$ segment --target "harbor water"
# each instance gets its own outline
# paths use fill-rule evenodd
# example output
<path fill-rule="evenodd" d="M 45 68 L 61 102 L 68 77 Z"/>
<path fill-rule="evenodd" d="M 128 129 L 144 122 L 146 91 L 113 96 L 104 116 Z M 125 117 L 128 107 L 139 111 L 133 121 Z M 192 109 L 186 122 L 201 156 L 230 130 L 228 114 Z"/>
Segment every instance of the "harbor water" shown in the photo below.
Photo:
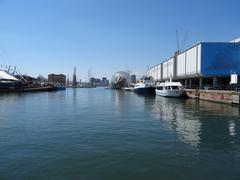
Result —
<path fill-rule="evenodd" d="M 72 179 L 95 180 L 172 179 L 192 179 L 196 180 L 209 179 L 213 180 L 229 179 L 240 179 L 240 112 L 239 107 L 191 99 L 177 99 L 154 96 L 141 96 L 134 93 L 114 90 L 106 90 L 102 88 L 95 88 L 91 89 L 69 89 L 65 91 L 34 93 L 28 93 L 0 94 L 0 179 Z"/>

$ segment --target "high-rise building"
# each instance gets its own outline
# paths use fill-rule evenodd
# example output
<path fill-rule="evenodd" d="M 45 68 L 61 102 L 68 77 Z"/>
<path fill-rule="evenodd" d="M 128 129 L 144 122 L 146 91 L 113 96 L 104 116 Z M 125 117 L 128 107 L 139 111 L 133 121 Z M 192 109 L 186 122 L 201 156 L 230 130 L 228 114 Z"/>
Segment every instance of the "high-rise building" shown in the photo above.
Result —
<path fill-rule="evenodd" d="M 93 86 L 104 86 L 102 87 L 107 86 L 109 85 L 109 79 L 108 81 L 106 77 L 103 77 L 102 79 L 91 77 L 90 80 L 90 85 Z"/>
<path fill-rule="evenodd" d="M 134 83 L 135 85 L 136 81 L 136 75 L 130 75 L 130 83 L 133 84 Z"/>

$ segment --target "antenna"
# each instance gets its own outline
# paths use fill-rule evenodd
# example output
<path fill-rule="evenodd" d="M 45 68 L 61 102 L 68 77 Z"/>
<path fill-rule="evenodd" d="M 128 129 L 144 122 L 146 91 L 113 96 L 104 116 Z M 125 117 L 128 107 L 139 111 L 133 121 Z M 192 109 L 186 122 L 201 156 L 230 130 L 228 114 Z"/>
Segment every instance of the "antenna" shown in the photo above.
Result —
<path fill-rule="evenodd" d="M 176 34 L 177 46 L 177 51 L 181 50 L 180 49 L 179 44 L 179 37 L 178 30 L 176 30 Z"/>
<path fill-rule="evenodd" d="M 185 32 L 183 41 L 182 42 L 182 46 L 181 50 L 183 50 L 184 49 L 187 37 L 187 32 Z"/>
<path fill-rule="evenodd" d="M 186 42 L 187 36 L 187 32 L 185 32 L 184 37 L 182 40 L 181 46 L 179 40 L 179 34 L 177 29 L 176 33 L 177 43 L 177 52 L 182 51 L 180 50 L 184 49 L 185 44 Z"/>
<path fill-rule="evenodd" d="M 90 74 L 90 70 L 88 68 L 88 82 L 90 82 L 90 77 L 91 79 Z"/>
<path fill-rule="evenodd" d="M 93 71 L 91 67 L 91 72 L 90 70 L 91 74 L 90 73 L 91 77 L 95 76 L 93 75 Z"/>
<path fill-rule="evenodd" d="M 16 66 L 14 66 L 13 74 L 15 74 L 16 70 Z"/>
<path fill-rule="evenodd" d="M 131 70 L 130 68 L 129 73 L 132 74 L 132 69 Z"/>
<path fill-rule="evenodd" d="M 129 65 L 125 64 L 125 68 L 127 72 L 129 71 L 128 66 Z"/>
<path fill-rule="evenodd" d="M 9 64 L 7 71 L 9 73 L 11 69 L 11 66 Z"/>

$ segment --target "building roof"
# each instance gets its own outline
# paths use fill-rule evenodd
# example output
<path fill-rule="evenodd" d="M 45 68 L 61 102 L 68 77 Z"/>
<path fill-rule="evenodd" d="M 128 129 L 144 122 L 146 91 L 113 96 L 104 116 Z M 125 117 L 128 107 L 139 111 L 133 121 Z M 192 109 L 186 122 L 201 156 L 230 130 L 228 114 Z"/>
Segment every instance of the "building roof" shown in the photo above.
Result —
<path fill-rule="evenodd" d="M 5 71 L 0 70 L 0 80 L 4 79 L 5 80 L 17 81 L 19 80 Z"/>
<path fill-rule="evenodd" d="M 52 73 L 52 74 L 47 75 L 50 76 L 65 76 L 67 75 L 61 74 L 56 74 Z"/>
<path fill-rule="evenodd" d="M 199 45 L 200 44 L 215 44 L 213 43 L 218 44 L 231 44 L 240 43 L 240 37 L 238 38 L 237 38 L 229 42 L 209 42 L 201 41 L 196 43 L 190 47 L 180 51 L 179 54 L 179 55 L 183 53 L 184 53 L 190 49 L 191 49 Z M 147 71 L 151 70 L 156 67 L 173 58 L 175 56 L 171 56 L 171 57 L 165 60 L 162 60 L 161 63 L 156 64 L 158 65 L 150 66 L 147 70 Z"/>

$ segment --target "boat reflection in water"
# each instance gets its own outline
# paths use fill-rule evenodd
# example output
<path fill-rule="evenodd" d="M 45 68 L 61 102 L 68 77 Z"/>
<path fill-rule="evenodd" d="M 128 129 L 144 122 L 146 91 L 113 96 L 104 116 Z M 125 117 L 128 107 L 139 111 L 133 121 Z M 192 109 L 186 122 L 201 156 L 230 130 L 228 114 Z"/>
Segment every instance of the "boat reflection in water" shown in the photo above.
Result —
<path fill-rule="evenodd" d="M 219 141 L 227 141 L 222 144 L 227 144 L 232 145 L 232 141 L 231 137 L 237 136 L 236 130 L 239 125 L 239 108 L 228 105 L 204 101 L 200 101 L 192 99 L 172 99 L 156 96 L 155 104 L 152 107 L 152 116 L 156 119 L 164 121 L 166 123 L 166 127 L 169 128 L 169 131 L 175 131 L 177 134 L 177 138 L 182 142 L 189 144 L 195 148 L 205 147 L 211 144 L 211 148 L 217 147 Z M 221 135 L 218 133 L 221 132 Z M 240 146 L 240 144 L 237 145 Z"/>
<path fill-rule="evenodd" d="M 1 140 L 0 147 L 1 153 L 0 162 L 5 165 L 0 168 L 1 177 L 25 179 L 29 177 L 47 179 L 104 179 L 134 179 L 192 179 L 196 180 L 209 179 L 239 179 L 240 159 L 240 128 L 239 107 L 196 100 L 192 99 L 168 98 L 157 96 L 141 96 L 121 90 L 107 90 L 103 88 L 81 89 L 70 89 L 63 91 L 36 93 L 13 93 L 8 95 L 0 93 L 0 115 Z"/>
<path fill-rule="evenodd" d="M 190 112 L 186 112 L 186 105 L 187 101 L 180 99 L 173 99 L 165 98 L 160 96 L 156 96 L 156 103 L 153 109 L 152 108 L 153 114 L 154 117 L 158 119 L 162 120 L 166 122 L 166 125 L 169 129 L 169 131 L 175 131 L 177 134 L 179 140 L 183 142 L 187 143 L 193 146 L 194 147 L 198 147 L 200 143 L 201 123 L 199 116 L 195 116 L 193 112 L 189 111 Z"/>

